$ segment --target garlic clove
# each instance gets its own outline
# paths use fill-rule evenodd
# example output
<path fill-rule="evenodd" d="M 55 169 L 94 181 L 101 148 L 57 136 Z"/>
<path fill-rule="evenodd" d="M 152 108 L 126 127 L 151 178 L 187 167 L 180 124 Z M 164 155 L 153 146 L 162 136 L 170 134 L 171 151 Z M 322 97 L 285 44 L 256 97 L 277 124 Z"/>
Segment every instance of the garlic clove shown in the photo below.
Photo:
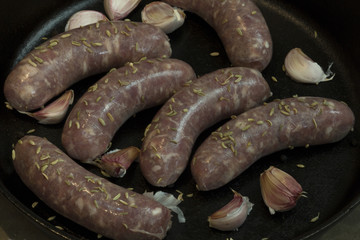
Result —
<path fill-rule="evenodd" d="M 181 9 L 173 7 L 168 4 L 163 2 L 155 1 L 145 6 L 141 13 L 142 22 L 150 24 L 158 27 L 162 29 L 166 33 L 170 33 L 182 26 L 185 20 L 186 15 Z"/>
<path fill-rule="evenodd" d="M 68 31 L 72 29 L 78 28 L 101 21 L 108 21 L 108 18 L 102 13 L 97 11 L 91 10 L 82 10 L 78 12 L 77 12 L 70 17 L 65 27 L 65 31 Z"/>
<path fill-rule="evenodd" d="M 19 111 L 20 113 L 25 114 L 36 119 L 39 123 L 44 124 L 56 124 L 62 121 L 66 115 L 67 111 L 69 107 L 73 102 L 74 98 L 74 91 L 72 90 L 68 90 L 70 91 L 67 91 L 59 98 L 44 108 L 34 113 L 28 112 Z"/>
<path fill-rule="evenodd" d="M 209 227 L 211 227 L 223 231 L 231 231 L 236 230 L 244 223 L 252 208 L 254 204 L 250 202 L 248 197 L 242 195 L 233 190 L 234 194 L 234 198 L 230 202 L 214 213 L 208 217 Z"/>
<path fill-rule="evenodd" d="M 331 68 L 332 64 L 330 64 L 328 68 L 326 73 L 324 73 L 323 69 L 299 48 L 295 48 L 290 50 L 285 58 L 284 64 L 286 72 L 294 81 L 305 83 L 310 83 L 317 84 L 321 82 L 332 80 L 334 78 L 335 74 L 331 72 L 330 68 Z"/>
<path fill-rule="evenodd" d="M 122 177 L 126 174 L 126 170 L 129 168 L 132 163 L 138 156 L 140 152 L 139 148 L 132 146 L 129 147 L 124 149 L 117 149 L 109 152 L 105 154 L 101 157 L 101 159 L 96 161 L 96 164 L 108 174 L 113 177 L 117 178 Z"/>
<path fill-rule="evenodd" d="M 260 182 L 261 192 L 263 199 L 265 203 L 268 207 L 271 214 L 275 214 L 276 211 L 282 212 L 287 211 L 295 207 L 298 199 L 302 196 L 305 196 L 301 186 L 292 176 L 285 172 L 277 168 L 271 166 L 266 170 L 260 174 Z"/>
<path fill-rule="evenodd" d="M 179 223 L 185 223 L 186 221 L 184 214 L 180 208 L 177 206 L 183 201 L 178 198 L 175 198 L 172 194 L 161 191 L 157 191 L 155 194 L 152 192 L 144 192 L 143 195 L 148 197 L 160 203 L 172 211 L 177 214 Z"/>
<path fill-rule="evenodd" d="M 109 16 L 110 20 L 119 20 L 124 18 L 129 14 L 137 7 L 141 0 L 104 0 L 104 8 L 107 15 Z"/>

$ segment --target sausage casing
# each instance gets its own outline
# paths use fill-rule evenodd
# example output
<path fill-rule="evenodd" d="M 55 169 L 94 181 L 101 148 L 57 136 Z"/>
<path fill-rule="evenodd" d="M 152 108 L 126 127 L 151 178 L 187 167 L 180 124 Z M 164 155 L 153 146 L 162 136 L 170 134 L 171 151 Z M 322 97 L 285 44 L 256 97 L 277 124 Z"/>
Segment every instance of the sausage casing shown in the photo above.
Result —
<path fill-rule="evenodd" d="M 254 69 L 239 67 L 220 69 L 205 75 L 190 83 L 171 97 L 162 107 L 155 116 L 146 131 L 140 155 L 140 166 L 143 174 L 150 184 L 157 186 L 166 186 L 175 182 L 186 167 L 196 139 L 202 131 L 216 123 L 233 115 L 239 114 L 244 111 L 261 103 L 271 96 L 270 88 L 260 72 Z"/>
<path fill-rule="evenodd" d="M 62 143 L 67 153 L 72 158 L 85 162 L 90 162 L 107 150 L 112 139 L 116 132 L 126 120 L 139 111 L 158 105 L 164 102 L 186 82 L 196 78 L 196 76 L 191 66 L 181 60 L 173 59 L 146 59 L 136 63 L 130 63 L 125 66 L 110 72 L 93 85 L 89 89 L 77 102 L 70 113 L 66 121 L 62 134 Z"/>
<path fill-rule="evenodd" d="M 53 210 L 90 230 L 113 239 L 129 240 L 148 239 L 163 239 L 166 235 L 167 230 L 171 227 L 171 211 L 159 203 L 145 196 L 121 187 L 110 182 L 105 179 L 91 173 L 79 165 L 70 158 L 53 144 L 44 138 L 29 135 L 20 139 L 16 144 L 13 163 L 17 173 L 28 188 Z"/>
<path fill-rule="evenodd" d="M 71 30 L 53 37 L 34 49 L 19 62 L 10 73 L 5 81 L 4 90 L 5 97 L 11 106 L 20 111 L 30 111 L 41 107 L 51 99 L 62 92 L 76 82 L 91 75 L 108 71 L 112 68 L 122 66 L 125 62 L 136 61 L 145 56 L 153 58 L 171 55 L 171 48 L 167 36 L 159 29 L 148 24 L 131 22 L 108 22 L 106 21 Z"/>
<path fill-rule="evenodd" d="M 345 104 L 336 100 L 318 97 L 297 97 L 274 101 L 250 110 L 240 115 L 235 119 L 231 120 L 214 132 L 202 143 L 195 153 L 191 165 L 191 171 L 199 190 L 210 190 L 218 188 L 224 185 L 235 178 L 261 157 L 283 149 L 301 146 L 309 146 L 330 143 L 338 141 L 345 137 L 353 127 L 355 119 L 354 115 L 350 108 Z"/>
<path fill-rule="evenodd" d="M 172 5 L 185 9 L 198 15 L 206 21 L 209 25 L 213 27 L 223 44 L 228 57 L 233 66 L 239 66 L 255 68 L 261 71 L 268 65 L 272 57 L 273 47 L 271 35 L 266 22 L 259 8 L 254 4 L 252 0 L 195 0 L 163 0 Z"/>

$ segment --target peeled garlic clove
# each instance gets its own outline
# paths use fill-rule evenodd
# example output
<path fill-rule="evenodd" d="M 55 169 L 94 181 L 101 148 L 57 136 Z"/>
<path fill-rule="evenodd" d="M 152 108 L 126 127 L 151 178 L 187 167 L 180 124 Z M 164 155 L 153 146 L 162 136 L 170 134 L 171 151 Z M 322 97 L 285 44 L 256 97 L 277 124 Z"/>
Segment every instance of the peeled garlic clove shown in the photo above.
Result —
<path fill-rule="evenodd" d="M 230 202 L 220 209 L 208 217 L 209 227 L 211 227 L 223 231 L 231 231 L 236 230 L 244 223 L 252 208 L 254 204 L 250 202 L 248 197 L 243 196 L 235 191 L 234 191 L 234 198 Z"/>
<path fill-rule="evenodd" d="M 320 82 L 332 80 L 335 75 L 331 72 L 330 67 L 331 69 L 332 64 L 330 64 L 326 73 L 324 73 L 323 69 L 299 48 L 291 49 L 285 58 L 284 66 L 287 74 L 295 81 L 305 83 L 312 83 L 317 84 Z"/>
<path fill-rule="evenodd" d="M 129 168 L 132 163 L 138 156 L 140 152 L 140 150 L 136 147 L 132 146 L 124 149 L 117 149 L 109 152 L 103 155 L 99 161 L 95 164 L 97 165 L 107 173 L 111 176 L 117 178 L 122 177 L 126 174 L 126 170 Z"/>
<path fill-rule="evenodd" d="M 142 22 L 150 24 L 158 27 L 162 29 L 166 33 L 170 33 L 178 28 L 183 25 L 186 16 L 184 12 L 180 9 L 174 8 L 168 4 L 163 2 L 155 1 L 145 6 L 141 13 Z"/>
<path fill-rule="evenodd" d="M 91 24 L 101 21 L 106 20 L 104 21 L 108 21 L 107 17 L 102 13 L 97 11 L 91 10 L 83 10 L 78 12 L 77 12 L 70 17 L 65 27 L 65 31 L 71 30 L 72 29 L 77 28 Z"/>
<path fill-rule="evenodd" d="M 298 199 L 302 196 L 305 196 L 301 186 L 292 176 L 285 172 L 277 168 L 271 166 L 266 170 L 260 174 L 260 182 L 261 192 L 263 199 L 265 203 L 268 207 L 271 214 L 275 214 L 276 211 L 282 212 L 287 211 L 295 207 Z"/>
<path fill-rule="evenodd" d="M 29 112 L 25 112 L 19 111 L 19 112 L 27 115 L 36 119 L 39 123 L 44 124 L 56 124 L 62 121 L 64 118 L 70 105 L 73 103 L 74 97 L 74 91 L 72 90 L 68 90 L 70 91 L 67 91 L 59 98 L 44 108 L 38 111 L 33 113 Z"/>
<path fill-rule="evenodd" d="M 141 0 L 104 0 L 104 8 L 107 15 L 108 15 L 111 20 L 119 20 L 124 18 L 129 14 L 137 7 Z"/>

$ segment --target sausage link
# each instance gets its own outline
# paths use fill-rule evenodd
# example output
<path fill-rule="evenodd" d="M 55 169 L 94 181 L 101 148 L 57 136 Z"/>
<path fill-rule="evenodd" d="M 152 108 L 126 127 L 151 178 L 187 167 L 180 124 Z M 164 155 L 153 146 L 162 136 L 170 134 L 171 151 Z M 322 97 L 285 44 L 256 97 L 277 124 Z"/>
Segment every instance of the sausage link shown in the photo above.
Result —
<path fill-rule="evenodd" d="M 115 67 L 121 67 L 125 62 L 136 61 L 145 56 L 153 58 L 171 55 L 171 48 L 167 36 L 159 29 L 153 26 L 147 24 L 131 22 L 110 22 L 104 21 L 81 28 L 74 29 L 56 36 L 50 39 L 34 49 L 19 62 L 10 73 L 5 81 L 4 90 L 5 97 L 11 106 L 20 111 L 30 111 L 41 107 L 52 98 L 62 92 L 77 81 L 94 74 L 105 72 Z"/>
<path fill-rule="evenodd" d="M 254 4 L 252 0 L 199 0 L 195 1 L 191 0 L 163 0 L 163 1 L 175 6 L 185 9 L 198 15 L 214 28 L 223 44 L 228 57 L 233 66 L 239 66 L 255 68 L 261 71 L 268 65 L 272 57 L 273 47 L 271 35 L 266 22 L 259 8 Z"/>
<path fill-rule="evenodd" d="M 210 190 L 218 188 L 226 184 L 235 178 L 261 157 L 283 149 L 304 146 L 316 145 L 336 142 L 345 137 L 353 127 L 355 119 L 352 111 L 346 104 L 330 99 L 315 97 L 298 97 L 280 100 L 276 100 L 263 106 L 252 109 L 240 115 L 235 119 L 229 121 L 208 137 L 200 146 L 195 153 L 191 165 L 191 171 L 199 190 Z"/>
<path fill-rule="evenodd" d="M 146 131 L 140 155 L 140 166 L 143 174 L 150 184 L 157 186 L 166 186 L 174 183 L 185 169 L 187 165 L 195 140 L 202 131 L 223 119 L 228 118 L 232 115 L 237 114 L 257 105 L 268 98 L 271 94 L 270 89 L 266 81 L 262 76 L 260 72 L 254 69 L 239 67 L 221 69 L 203 76 L 176 93 L 172 98 L 167 101 L 155 116 Z"/>
<path fill-rule="evenodd" d="M 136 63 L 130 63 L 125 66 L 110 72 L 93 85 L 89 89 L 78 101 L 73 108 L 68 117 L 64 126 L 62 134 L 62 143 L 67 153 L 71 157 L 80 161 L 90 163 L 97 157 L 106 151 L 112 139 L 116 132 L 127 119 L 141 110 L 158 105 L 164 102 L 187 81 L 195 79 L 196 75 L 190 65 L 180 60 L 174 59 L 146 59 Z"/>
<path fill-rule="evenodd" d="M 81 225 L 92 231 L 113 239 L 129 240 L 148 239 L 163 239 L 171 225 L 171 211 L 159 203 L 145 196 L 121 187 L 91 173 L 79 165 L 54 145 L 44 138 L 28 135 L 19 140 L 15 147 L 15 158 L 13 162 L 16 171 L 26 186 L 46 204 L 51 208 L 60 214 Z"/>

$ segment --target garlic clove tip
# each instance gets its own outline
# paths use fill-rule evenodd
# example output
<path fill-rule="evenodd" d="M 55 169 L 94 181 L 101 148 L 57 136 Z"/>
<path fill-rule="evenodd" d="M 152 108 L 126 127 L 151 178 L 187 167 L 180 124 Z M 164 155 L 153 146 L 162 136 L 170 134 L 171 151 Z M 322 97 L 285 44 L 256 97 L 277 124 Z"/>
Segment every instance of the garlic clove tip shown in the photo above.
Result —
<path fill-rule="evenodd" d="M 69 31 L 69 30 L 82 27 L 91 24 L 101 21 L 109 21 L 107 17 L 102 13 L 94 10 L 82 10 L 73 14 L 68 20 L 65 27 L 65 31 Z"/>
<path fill-rule="evenodd" d="M 133 162 L 138 156 L 141 150 L 136 147 L 132 146 L 126 148 L 122 149 L 117 149 L 110 151 L 106 153 L 99 159 L 95 160 L 95 165 L 99 166 L 101 169 L 109 175 L 113 177 L 120 178 L 125 176 L 127 170 Z"/>
<path fill-rule="evenodd" d="M 141 0 L 104 0 L 104 8 L 107 15 L 109 16 L 110 20 L 120 20 L 125 18 L 126 17 L 137 7 Z"/>

